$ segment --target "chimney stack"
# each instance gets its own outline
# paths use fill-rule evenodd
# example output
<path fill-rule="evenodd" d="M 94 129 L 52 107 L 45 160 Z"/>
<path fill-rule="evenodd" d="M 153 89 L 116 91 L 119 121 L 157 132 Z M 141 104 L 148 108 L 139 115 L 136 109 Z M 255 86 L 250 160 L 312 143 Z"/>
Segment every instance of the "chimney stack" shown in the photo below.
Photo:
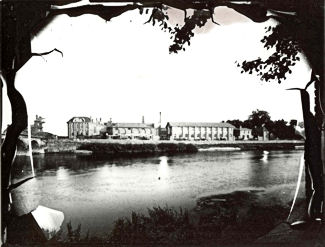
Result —
<path fill-rule="evenodd" d="M 142 116 L 142 123 L 144 124 L 145 123 L 144 116 Z"/>
<path fill-rule="evenodd" d="M 161 112 L 159 112 L 159 127 L 161 127 Z"/>

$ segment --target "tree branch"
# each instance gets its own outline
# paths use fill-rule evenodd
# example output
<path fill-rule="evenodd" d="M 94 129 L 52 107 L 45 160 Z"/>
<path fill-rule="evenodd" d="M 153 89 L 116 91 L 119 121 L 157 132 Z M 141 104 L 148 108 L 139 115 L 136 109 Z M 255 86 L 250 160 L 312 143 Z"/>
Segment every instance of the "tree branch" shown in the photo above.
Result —
<path fill-rule="evenodd" d="M 214 12 L 214 8 L 212 7 L 213 8 L 209 8 L 209 10 L 212 22 L 215 24 L 220 25 L 220 24 L 214 21 L 214 17 L 213 16 Z"/>
<path fill-rule="evenodd" d="M 61 54 L 62 58 L 63 56 L 63 52 L 59 50 L 56 48 L 52 49 L 51 51 L 40 53 L 31 53 L 31 56 L 39 56 L 44 57 L 42 56 L 47 55 L 55 51 Z"/>
<path fill-rule="evenodd" d="M 148 21 L 147 21 L 143 24 L 147 24 L 150 23 L 153 18 L 154 14 L 157 12 L 157 8 L 154 8 L 152 11 L 152 12 Z"/>

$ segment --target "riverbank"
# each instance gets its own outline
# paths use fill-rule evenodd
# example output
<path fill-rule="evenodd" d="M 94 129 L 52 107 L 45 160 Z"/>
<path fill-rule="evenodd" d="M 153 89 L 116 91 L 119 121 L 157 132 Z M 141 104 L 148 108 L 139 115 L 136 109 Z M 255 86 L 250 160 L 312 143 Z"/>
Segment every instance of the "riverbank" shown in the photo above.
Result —
<path fill-rule="evenodd" d="M 63 140 L 49 140 L 45 149 L 45 153 L 82 153 L 80 150 L 90 151 L 99 154 L 108 154 L 112 155 L 117 154 L 148 154 L 171 153 L 178 153 L 204 151 L 227 150 L 288 150 L 303 149 L 304 141 L 288 140 L 256 141 L 164 141 L 142 140 L 118 140 L 98 139 L 76 140 L 71 140 L 65 139 Z"/>
<path fill-rule="evenodd" d="M 86 143 L 78 147 L 76 151 L 83 150 L 91 151 L 93 155 L 108 155 L 112 156 L 133 155 L 137 155 L 142 154 L 146 155 L 153 154 L 166 154 L 187 153 L 194 153 L 198 151 L 197 147 L 193 144 L 181 143 L 157 143 L 159 144 L 151 143 L 141 143 L 143 144 L 137 143 L 130 144 L 120 143 Z"/>
<path fill-rule="evenodd" d="M 133 212 L 129 217 L 117 219 L 112 230 L 104 238 L 88 235 L 81 238 L 80 231 L 87 231 L 87 226 L 78 226 L 75 230 L 70 222 L 65 226 L 68 230 L 67 235 L 67 240 L 62 240 L 62 236 L 57 236 L 52 242 L 54 245 L 59 243 L 63 246 L 69 246 L 72 244 L 111 246 L 229 246 L 254 246 L 257 239 L 266 234 L 279 224 L 286 223 L 286 219 L 289 213 L 294 188 L 291 186 L 281 186 L 281 187 L 265 190 L 256 190 L 236 191 L 225 194 L 217 194 L 199 198 L 195 207 L 192 210 L 176 209 L 168 207 L 154 207 L 148 210 L 147 214 Z M 289 222 L 302 219 L 305 207 L 304 202 L 304 198 L 300 196 Z"/>

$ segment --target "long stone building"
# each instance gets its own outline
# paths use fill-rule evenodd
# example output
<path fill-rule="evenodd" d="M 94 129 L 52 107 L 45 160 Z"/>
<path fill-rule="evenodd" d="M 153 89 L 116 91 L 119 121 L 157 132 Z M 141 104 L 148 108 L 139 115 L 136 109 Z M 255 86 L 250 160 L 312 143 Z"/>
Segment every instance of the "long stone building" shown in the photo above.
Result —
<path fill-rule="evenodd" d="M 166 126 L 168 138 L 171 140 L 234 140 L 234 131 L 235 127 L 228 123 L 217 123 L 195 122 L 168 122 Z"/>
<path fill-rule="evenodd" d="M 109 138 L 124 139 L 153 139 L 158 136 L 157 131 L 157 130 L 152 123 L 108 123 L 107 126 L 107 137 Z"/>
<path fill-rule="evenodd" d="M 99 136 L 106 126 L 99 120 L 96 119 L 95 122 L 92 118 L 88 117 L 73 117 L 67 122 L 68 128 L 68 136 L 70 139 L 77 138 L 87 138 L 95 136 Z"/>

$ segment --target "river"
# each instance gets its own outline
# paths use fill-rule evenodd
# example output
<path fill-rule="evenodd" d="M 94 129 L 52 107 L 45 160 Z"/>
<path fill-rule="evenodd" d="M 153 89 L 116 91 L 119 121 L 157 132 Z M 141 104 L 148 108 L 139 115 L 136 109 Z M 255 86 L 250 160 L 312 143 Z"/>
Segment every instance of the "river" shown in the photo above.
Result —
<path fill-rule="evenodd" d="M 83 231 L 89 230 L 92 235 L 102 235 L 112 230 L 113 222 L 119 217 L 129 216 L 132 211 L 146 212 L 146 208 L 159 205 L 164 206 L 191 208 L 195 205 L 197 199 L 202 196 L 246 189 L 266 189 L 278 186 L 296 183 L 300 158 L 303 152 L 298 150 L 286 151 L 204 151 L 193 154 L 166 156 L 108 159 L 70 154 L 56 154 L 34 155 L 33 160 L 36 173 L 36 177 L 15 190 L 13 197 L 14 202 L 19 202 L 16 207 L 18 213 L 25 213 L 40 205 L 63 211 L 65 215 L 64 224 L 71 221 L 74 227 L 81 222 Z M 31 169 L 29 157 L 25 156 L 17 156 L 13 168 L 13 180 L 18 180 L 31 175 Z"/>

